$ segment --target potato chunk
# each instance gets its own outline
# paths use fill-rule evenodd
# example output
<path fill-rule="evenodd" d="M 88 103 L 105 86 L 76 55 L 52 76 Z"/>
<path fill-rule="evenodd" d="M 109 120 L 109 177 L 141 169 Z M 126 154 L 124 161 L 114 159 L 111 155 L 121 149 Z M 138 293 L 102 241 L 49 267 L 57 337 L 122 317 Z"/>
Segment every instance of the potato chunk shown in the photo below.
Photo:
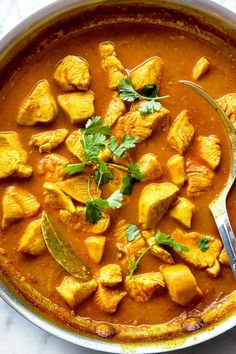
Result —
<path fill-rule="evenodd" d="M 165 288 L 165 283 L 162 274 L 158 272 L 155 272 L 151 273 L 147 273 L 135 275 L 131 278 L 127 275 L 125 283 L 126 290 L 129 296 L 137 302 L 148 302 L 154 293 L 157 294 Z"/>
<path fill-rule="evenodd" d="M 236 93 L 230 93 L 222 97 L 217 100 L 219 104 L 229 118 L 234 127 L 235 131 L 236 129 Z"/>
<path fill-rule="evenodd" d="M 193 139 L 194 135 L 194 128 L 192 124 L 190 123 L 190 119 L 187 110 L 183 110 L 177 117 L 172 124 L 169 131 L 168 135 L 167 140 L 170 146 L 176 150 L 181 154 L 183 154 L 187 149 L 191 143 Z"/>
<path fill-rule="evenodd" d="M 68 196 L 61 190 L 57 184 L 49 182 L 45 182 L 43 186 L 44 190 L 45 190 L 44 195 L 45 199 L 45 204 L 49 205 L 52 208 L 61 209 L 65 209 L 71 212 L 73 212 L 76 210 L 74 205 L 72 201 L 69 196 Z"/>
<path fill-rule="evenodd" d="M 2 229 L 6 229 L 9 225 L 23 218 L 32 217 L 39 211 L 40 205 L 35 197 L 30 193 L 26 190 L 15 186 L 10 186 L 4 191 L 3 200 L 3 212 L 2 225 Z"/>
<path fill-rule="evenodd" d="M 37 220 L 32 221 L 27 227 L 25 231 L 20 240 L 18 251 L 28 254 L 37 256 L 43 254 L 46 250 L 47 248 L 42 234 L 41 227 L 41 219 L 37 219 Z"/>
<path fill-rule="evenodd" d="M 169 214 L 170 216 L 178 221 L 183 225 L 188 228 L 191 228 L 191 223 L 194 211 L 195 211 L 195 205 L 185 198 L 178 198 L 175 204 L 170 210 Z"/>
<path fill-rule="evenodd" d="M 151 248 L 150 249 L 151 253 L 166 263 L 173 264 L 175 263 L 171 254 L 161 246 L 157 244 L 156 244 L 153 246 L 155 240 L 154 235 L 156 234 L 152 231 L 143 231 L 142 234 L 143 236 L 146 240 L 148 244 Z"/>
<path fill-rule="evenodd" d="M 93 116 L 95 111 L 94 108 L 94 94 L 95 93 L 87 91 L 89 92 L 80 92 L 70 93 L 62 95 L 59 95 L 57 99 L 60 106 L 66 115 L 70 120 L 71 123 L 74 124 L 80 123 L 85 121 L 89 118 Z"/>
<path fill-rule="evenodd" d="M 69 161 L 64 157 L 60 155 L 52 153 L 45 156 L 45 157 L 41 159 L 37 167 L 37 172 L 41 175 L 45 175 L 45 180 L 48 181 L 53 182 L 57 182 L 62 179 L 65 175 L 64 168 L 68 165 Z"/>
<path fill-rule="evenodd" d="M 144 86 L 147 85 L 160 85 L 161 78 L 162 76 L 164 63 L 162 59 L 158 57 L 153 57 L 149 59 L 142 63 L 131 71 L 130 76 L 133 87 L 138 91 L 141 91 Z"/>
<path fill-rule="evenodd" d="M 102 66 L 105 71 L 107 71 L 108 77 L 108 85 L 110 89 L 117 89 L 121 79 L 125 77 L 127 75 L 125 70 L 122 64 L 118 58 L 117 55 L 114 44 L 111 42 L 104 42 L 99 45 L 99 51 L 102 61 Z"/>
<path fill-rule="evenodd" d="M 39 152 L 41 153 L 46 152 L 50 152 L 60 144 L 64 141 L 68 133 L 68 129 L 56 129 L 58 130 L 53 130 L 33 135 L 32 136 L 30 140 L 29 145 L 34 145 L 38 147 L 39 147 Z"/>
<path fill-rule="evenodd" d="M 194 68 L 193 69 L 192 76 L 195 81 L 197 81 L 198 80 L 208 72 L 210 68 L 210 64 L 206 57 L 201 57 L 197 62 Z"/>
<path fill-rule="evenodd" d="M 97 284 L 95 280 L 93 279 L 89 281 L 85 282 L 80 282 L 79 280 L 72 276 L 65 276 L 63 280 L 59 286 L 55 288 L 59 294 L 63 299 L 71 308 L 75 308 L 81 303 L 87 300 L 97 288 Z"/>
<path fill-rule="evenodd" d="M 208 190 L 213 185 L 213 181 L 215 174 L 208 168 L 206 166 L 200 165 L 190 160 L 188 160 L 186 164 L 186 169 L 188 184 L 187 193 L 189 197 L 197 197 L 199 196 L 201 192 Z"/>
<path fill-rule="evenodd" d="M 172 182 L 178 186 L 180 188 L 182 187 L 187 178 L 185 168 L 185 161 L 183 156 L 177 154 L 177 155 L 172 156 L 167 162 L 167 166 L 168 172 L 170 176 Z"/>
<path fill-rule="evenodd" d="M 137 163 L 139 164 L 141 173 L 142 173 L 144 177 L 143 181 L 151 180 L 154 179 L 159 178 L 162 176 L 163 172 L 162 166 L 156 155 L 155 155 L 151 153 L 147 153 L 140 158 Z"/>
<path fill-rule="evenodd" d="M 33 170 L 31 166 L 26 165 L 26 163 L 28 156 L 27 152 L 23 148 L 19 138 L 18 134 L 14 132 L 0 132 L 0 178 L 5 178 L 9 176 L 14 176 L 22 178 L 29 178 L 32 174 Z"/>
<path fill-rule="evenodd" d="M 188 267 L 183 264 L 177 264 L 173 265 L 163 265 L 159 268 L 163 276 L 169 292 L 171 299 L 179 305 L 186 306 L 195 302 L 201 298 L 202 292 L 198 286 L 195 278 Z"/>
<path fill-rule="evenodd" d="M 117 93 L 114 93 L 111 101 L 109 104 L 107 111 L 103 120 L 103 124 L 112 127 L 121 115 L 125 114 L 126 110 L 126 107 L 124 102 Z"/>
<path fill-rule="evenodd" d="M 37 83 L 33 90 L 24 100 L 20 105 L 17 120 L 18 123 L 22 125 L 30 126 L 34 125 L 39 122 L 42 123 L 49 123 L 54 119 L 58 112 L 57 105 L 55 100 L 51 92 L 49 84 L 47 80 L 42 80 Z"/>
<path fill-rule="evenodd" d="M 171 204 L 175 201 L 177 194 L 179 190 L 178 187 L 173 184 L 165 182 L 167 183 L 152 183 L 146 186 L 141 192 L 138 205 L 139 221 L 143 229 L 149 229 L 154 228 L 162 217 L 167 211 Z"/>
<path fill-rule="evenodd" d="M 219 165 L 221 157 L 221 154 L 220 141 L 216 136 L 212 135 L 208 136 L 201 136 L 198 138 L 199 150 L 200 157 L 207 163 L 212 170 L 215 170 L 218 165 Z"/>
<path fill-rule="evenodd" d="M 89 256 L 94 263 L 99 264 L 102 258 L 104 251 L 106 241 L 106 237 L 104 236 L 91 236 L 85 240 L 85 242 Z"/>
<path fill-rule="evenodd" d="M 89 67 L 87 62 L 81 57 L 72 55 L 68 55 L 59 62 L 54 73 L 54 78 L 64 91 L 69 91 L 78 89 L 79 90 L 87 91 L 89 87 L 91 79 L 89 71 Z"/>
<path fill-rule="evenodd" d="M 127 292 L 121 292 L 117 290 L 113 290 L 105 287 L 101 284 L 99 284 L 97 290 L 95 294 L 95 301 L 100 310 L 106 313 L 110 313 L 111 314 L 115 312 L 116 312 L 118 306 L 122 299 L 126 296 Z"/>
<path fill-rule="evenodd" d="M 107 264 L 100 269 L 98 282 L 103 285 L 107 287 L 112 287 L 116 286 L 120 283 L 122 282 L 122 271 L 121 267 L 117 264 Z"/>

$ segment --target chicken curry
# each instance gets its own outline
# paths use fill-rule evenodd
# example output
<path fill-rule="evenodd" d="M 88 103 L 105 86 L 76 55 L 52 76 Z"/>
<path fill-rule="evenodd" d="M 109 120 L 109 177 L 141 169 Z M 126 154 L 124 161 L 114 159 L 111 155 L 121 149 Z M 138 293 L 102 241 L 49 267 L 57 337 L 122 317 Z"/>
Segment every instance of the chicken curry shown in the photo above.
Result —
<path fill-rule="evenodd" d="M 132 341 L 154 339 L 197 330 L 216 319 L 215 308 L 220 315 L 219 307 L 227 299 L 233 308 L 236 287 L 227 256 L 209 209 L 209 204 L 222 189 L 227 180 L 230 163 L 230 147 L 227 134 L 215 110 L 199 96 L 177 81 L 185 79 L 197 82 L 216 99 L 236 128 L 236 56 L 206 40 L 178 28 L 133 24 L 112 24 L 64 34 L 27 54 L 5 82 L 0 93 L 0 161 L 1 221 L 0 254 L 2 272 L 7 272 L 20 292 L 51 318 L 78 331 L 116 340 Z M 230 217 L 234 216 L 236 190 L 232 189 L 228 202 Z M 235 218 L 231 220 L 236 231 Z"/>

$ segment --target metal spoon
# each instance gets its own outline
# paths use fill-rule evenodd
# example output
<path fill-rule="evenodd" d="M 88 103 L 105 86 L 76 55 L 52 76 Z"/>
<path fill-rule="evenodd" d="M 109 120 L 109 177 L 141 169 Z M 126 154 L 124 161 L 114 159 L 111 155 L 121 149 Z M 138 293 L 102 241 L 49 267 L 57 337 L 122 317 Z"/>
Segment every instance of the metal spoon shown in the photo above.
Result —
<path fill-rule="evenodd" d="M 230 172 L 229 177 L 223 189 L 211 203 L 209 207 L 213 215 L 215 221 L 223 243 L 227 253 L 234 277 L 236 278 L 236 239 L 231 225 L 229 219 L 227 211 L 226 202 L 227 197 L 229 192 L 231 188 L 234 183 L 236 176 L 236 136 L 234 128 L 231 122 L 226 114 L 216 101 L 208 94 L 198 85 L 192 82 L 184 80 L 178 81 L 190 87 L 199 94 L 213 106 L 218 113 L 228 133 L 229 138 L 231 147 L 231 161 Z"/>

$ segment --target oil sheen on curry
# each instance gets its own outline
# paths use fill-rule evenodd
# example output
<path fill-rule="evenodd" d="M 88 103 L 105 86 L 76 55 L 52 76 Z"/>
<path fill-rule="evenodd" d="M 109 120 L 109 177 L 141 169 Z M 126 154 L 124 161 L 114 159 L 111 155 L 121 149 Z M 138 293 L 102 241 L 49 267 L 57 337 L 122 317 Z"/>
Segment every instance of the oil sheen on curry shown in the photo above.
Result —
<path fill-rule="evenodd" d="M 63 35 L 25 58 L 22 64 L 11 73 L 0 94 L 0 150 L 1 232 L 0 245 L 2 269 L 8 274 L 19 291 L 49 317 L 75 330 L 117 340 L 129 340 L 154 339 L 197 330 L 216 320 L 216 313 L 223 315 L 224 302 L 232 304 L 235 297 L 235 285 L 227 257 L 208 206 L 227 182 L 230 160 L 230 148 L 227 135 L 217 114 L 211 106 L 195 93 L 178 82 L 181 78 L 196 82 L 216 99 L 236 128 L 236 75 L 234 58 L 225 51 L 204 40 L 179 30 L 152 26 L 124 25 L 105 25 L 99 28 Z M 234 189 L 229 198 L 229 211 L 232 218 L 235 206 Z"/>

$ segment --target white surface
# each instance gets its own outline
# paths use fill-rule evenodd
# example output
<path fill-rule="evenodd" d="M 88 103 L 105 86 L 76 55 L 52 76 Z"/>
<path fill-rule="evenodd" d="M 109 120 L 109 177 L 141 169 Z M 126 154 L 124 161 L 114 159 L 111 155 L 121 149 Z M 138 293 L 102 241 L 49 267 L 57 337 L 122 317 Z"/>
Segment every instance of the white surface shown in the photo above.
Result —
<path fill-rule="evenodd" d="M 94 351 L 81 348 L 75 345 L 66 342 L 46 333 L 23 318 L 19 315 L 0 299 L 0 354 L 84 354 L 95 353 Z M 40 8 L 56 0 L 0 0 L 0 38 L 5 34 L 21 20 Z M 236 328 L 222 335 L 217 338 L 192 348 L 176 351 L 175 354 L 210 354 L 214 353 L 219 354 L 232 354 L 236 352 Z M 214 1 L 221 4 L 236 12 L 236 0 L 216 0 Z"/>

